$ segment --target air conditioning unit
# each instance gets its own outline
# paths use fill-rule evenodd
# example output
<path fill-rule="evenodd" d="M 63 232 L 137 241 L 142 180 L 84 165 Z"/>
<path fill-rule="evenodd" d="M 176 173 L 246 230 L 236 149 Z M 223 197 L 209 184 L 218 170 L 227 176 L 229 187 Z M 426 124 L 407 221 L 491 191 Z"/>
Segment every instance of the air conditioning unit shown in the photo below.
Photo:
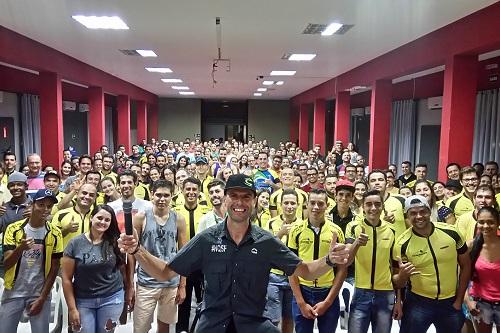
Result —
<path fill-rule="evenodd" d="M 442 96 L 438 96 L 436 97 L 432 97 L 428 98 L 428 109 L 431 110 L 438 109 L 442 109 Z"/>
<path fill-rule="evenodd" d="M 76 111 L 76 102 L 67 101 L 63 101 L 62 105 L 63 107 L 63 111 Z"/>
<path fill-rule="evenodd" d="M 87 104 L 79 104 L 78 109 L 79 107 L 79 112 L 89 112 L 89 105 Z"/>

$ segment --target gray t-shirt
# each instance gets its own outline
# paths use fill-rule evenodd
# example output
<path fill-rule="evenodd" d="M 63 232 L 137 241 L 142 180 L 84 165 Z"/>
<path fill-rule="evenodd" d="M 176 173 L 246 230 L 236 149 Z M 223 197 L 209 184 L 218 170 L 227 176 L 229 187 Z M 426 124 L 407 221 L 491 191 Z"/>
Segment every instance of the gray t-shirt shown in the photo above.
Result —
<path fill-rule="evenodd" d="M 75 267 L 73 287 L 76 298 L 87 298 L 106 297 L 110 296 L 123 288 L 123 278 L 119 268 L 116 265 L 116 258 L 112 246 L 104 241 L 98 244 L 92 244 L 87 238 L 85 234 L 80 234 L 69 241 L 63 255 L 69 257 L 75 260 Z"/>
<path fill-rule="evenodd" d="M 24 229 L 27 238 L 34 238 L 34 244 L 32 248 L 23 252 L 18 267 L 19 270 L 17 276 L 14 286 L 11 290 L 5 290 L 2 296 L 2 300 L 23 297 L 38 297 L 41 293 L 45 281 L 44 272 L 44 239 L 47 232 L 45 225 L 39 228 L 34 228 L 27 223 Z"/>

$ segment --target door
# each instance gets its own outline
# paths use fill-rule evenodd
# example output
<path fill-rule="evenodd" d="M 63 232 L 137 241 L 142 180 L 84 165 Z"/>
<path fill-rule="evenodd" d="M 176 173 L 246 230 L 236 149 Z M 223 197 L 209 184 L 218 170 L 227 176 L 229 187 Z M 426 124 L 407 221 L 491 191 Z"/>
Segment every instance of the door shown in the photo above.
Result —
<path fill-rule="evenodd" d="M 428 166 L 428 173 L 427 178 L 432 180 L 437 179 L 438 173 L 439 154 L 440 144 L 440 135 L 441 125 L 421 125 L 420 144 L 419 163 L 426 163 Z"/>

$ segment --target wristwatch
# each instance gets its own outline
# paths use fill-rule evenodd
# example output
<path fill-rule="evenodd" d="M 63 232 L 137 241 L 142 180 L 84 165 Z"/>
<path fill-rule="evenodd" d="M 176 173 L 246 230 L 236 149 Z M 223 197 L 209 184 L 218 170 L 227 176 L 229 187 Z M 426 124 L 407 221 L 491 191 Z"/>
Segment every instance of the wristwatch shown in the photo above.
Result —
<path fill-rule="evenodd" d="M 327 265 L 333 268 L 337 267 L 336 266 L 336 264 L 330 261 L 329 256 L 328 254 L 326 257 L 325 255 L 325 261 Z"/>

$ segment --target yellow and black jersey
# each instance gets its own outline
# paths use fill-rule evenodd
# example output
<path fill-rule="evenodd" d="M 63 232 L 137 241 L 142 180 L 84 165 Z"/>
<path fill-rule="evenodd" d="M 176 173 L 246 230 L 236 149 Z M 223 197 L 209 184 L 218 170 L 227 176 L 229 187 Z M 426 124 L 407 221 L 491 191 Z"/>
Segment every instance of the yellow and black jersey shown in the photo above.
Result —
<path fill-rule="evenodd" d="M 395 220 L 393 227 L 395 231 L 397 237 L 404 232 L 407 228 L 404 215 L 404 207 L 405 199 L 402 195 L 390 194 L 384 202 L 384 210 L 388 213 L 394 214 Z M 383 220 L 385 214 L 383 211 L 380 218 Z"/>
<path fill-rule="evenodd" d="M 135 188 L 134 192 L 134 196 L 137 198 L 138 198 L 149 201 L 151 196 L 150 193 L 149 184 L 144 184 L 146 183 L 139 182 Z"/>
<path fill-rule="evenodd" d="M 294 225 L 289 234 L 288 241 L 288 247 L 298 255 L 302 259 L 306 261 L 310 261 L 318 259 L 328 254 L 333 233 L 337 233 L 337 242 L 341 243 L 345 243 L 344 235 L 342 231 L 338 226 L 328 220 L 316 230 L 307 220 L 303 223 Z M 329 271 L 314 281 L 305 280 L 299 277 L 299 284 L 312 287 L 328 288 L 331 287 L 334 279 L 334 270 L 329 270 Z"/>
<path fill-rule="evenodd" d="M 112 171 L 107 174 L 104 174 L 102 170 L 99 172 L 101 175 L 101 180 L 106 177 L 108 177 L 112 179 L 115 185 L 118 185 L 117 181 L 118 177 L 118 175 L 114 172 L 112 172 Z"/>
<path fill-rule="evenodd" d="M 80 214 L 74 207 L 70 207 L 65 209 L 60 210 L 53 216 L 52 220 L 52 224 L 57 227 L 61 230 L 74 221 L 79 223 L 78 231 L 69 233 L 63 236 L 63 243 L 64 249 L 69 241 L 73 238 L 78 235 L 90 231 L 90 222 L 92 209 L 91 208 L 87 214 Z"/>
<path fill-rule="evenodd" d="M 445 205 L 451 209 L 454 213 L 457 218 L 463 214 L 474 210 L 474 205 L 471 199 L 470 199 L 466 196 L 464 192 L 461 193 L 448 199 L 445 203 Z"/>
<path fill-rule="evenodd" d="M 175 209 L 179 207 L 183 207 L 185 203 L 185 198 L 182 192 L 179 192 L 173 196 L 170 204 L 171 208 Z M 204 194 L 200 192 L 199 196 L 198 197 L 198 204 L 203 204 L 201 205 L 209 206 L 208 202 L 206 199 Z"/>
<path fill-rule="evenodd" d="M 393 290 L 391 264 L 392 266 L 392 253 L 395 241 L 395 232 L 392 225 L 384 221 L 379 221 L 378 226 L 373 226 L 365 221 L 354 220 L 347 225 L 345 237 L 347 243 L 353 243 L 364 228 L 369 238 L 366 246 L 360 246 L 356 254 L 355 261 L 355 287 L 364 289 L 381 290 Z"/>
<path fill-rule="evenodd" d="M 264 210 L 256 215 L 252 222 L 256 224 L 260 227 L 266 230 L 269 230 L 268 223 L 271 218 L 270 212 L 269 209 L 264 209 Z"/>
<path fill-rule="evenodd" d="M 269 202 L 269 210 L 276 211 L 278 216 L 283 213 L 281 202 L 282 202 L 282 197 L 283 189 L 279 189 L 271 194 Z M 306 210 L 307 200 L 307 193 L 300 189 L 295 188 L 294 190 L 297 192 L 298 197 L 298 201 L 296 215 L 298 219 L 304 219 L 304 211 Z"/>
<path fill-rule="evenodd" d="M 282 227 L 284 223 L 284 220 L 282 215 L 280 215 L 270 219 L 268 224 L 268 228 L 267 230 L 271 232 L 276 237 L 278 233 Z M 304 221 L 300 219 L 296 218 L 295 219 L 292 224 L 292 227 L 296 225 L 300 225 L 304 223 Z M 284 235 L 280 239 L 286 246 L 288 243 L 288 235 Z M 283 271 L 276 269 L 271 269 L 271 272 L 277 274 L 283 275 L 284 273 Z"/>
<path fill-rule="evenodd" d="M 329 215 L 331 215 L 332 211 L 336 206 L 336 202 L 334 198 L 327 195 L 327 206 L 326 213 Z"/>
<path fill-rule="evenodd" d="M 59 191 L 56 196 L 59 204 L 63 198 L 66 194 L 65 192 Z M 54 204 L 51 211 L 51 216 L 53 217 L 57 212 L 59 210 L 57 206 L 58 206 L 58 204 Z"/>
<path fill-rule="evenodd" d="M 214 181 L 214 177 L 207 175 L 205 179 L 204 180 L 200 180 L 201 182 L 201 193 L 203 193 L 205 200 L 206 198 L 207 204 L 208 206 L 212 208 L 211 203 L 209 199 L 209 194 L 208 185 L 213 179 Z"/>
<path fill-rule="evenodd" d="M 417 181 L 417 179 L 414 180 L 406 184 L 406 186 L 412 189 L 413 189 Z M 432 186 L 434 182 L 429 180 L 425 180 Z"/>
<path fill-rule="evenodd" d="M 400 256 L 403 262 L 410 261 L 420 273 L 410 277 L 410 289 L 414 293 L 427 298 L 440 300 L 450 298 L 455 296 L 458 280 L 457 269 L 458 271 L 458 255 L 466 253 L 467 247 L 463 238 L 454 225 L 442 223 L 432 223 L 432 229 L 431 234 L 427 237 L 420 235 L 410 228 L 397 238 L 394 248 L 393 255 L 394 261 Z"/>
<path fill-rule="evenodd" d="M 203 216 L 211 210 L 204 201 L 197 204 L 196 208 L 192 209 L 188 209 L 185 205 L 175 207 L 175 211 L 180 214 L 185 218 L 186 224 L 186 237 L 188 241 L 193 238 L 198 231 L 198 226 Z"/>

